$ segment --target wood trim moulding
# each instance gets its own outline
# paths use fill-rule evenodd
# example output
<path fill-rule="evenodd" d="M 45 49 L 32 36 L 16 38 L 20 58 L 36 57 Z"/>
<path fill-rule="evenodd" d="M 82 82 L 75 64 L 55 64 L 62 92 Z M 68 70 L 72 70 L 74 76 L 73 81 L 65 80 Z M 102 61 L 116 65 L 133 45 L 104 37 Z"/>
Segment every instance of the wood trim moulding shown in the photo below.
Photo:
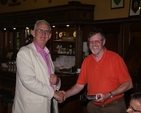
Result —
<path fill-rule="evenodd" d="M 58 22 L 75 21 L 93 21 L 94 17 L 94 11 L 95 5 L 81 4 L 68 4 L 66 5 L 57 6 L 51 7 L 38 9 L 23 11 L 7 13 L 0 14 L 0 25 L 1 27 L 20 26 L 32 25 L 39 19 L 46 19 L 49 23 Z"/>
<path fill-rule="evenodd" d="M 121 18 L 113 19 L 99 20 L 94 21 L 90 24 L 95 24 L 93 25 L 98 24 L 105 24 L 108 23 L 106 24 L 111 23 L 120 23 L 133 22 L 137 21 L 135 22 L 140 21 L 141 21 L 141 18 L 139 17 L 133 17 L 129 18 Z"/>
<path fill-rule="evenodd" d="M 9 5 L 9 7 L 17 6 L 21 5 L 21 2 L 15 2 L 7 4 Z"/>

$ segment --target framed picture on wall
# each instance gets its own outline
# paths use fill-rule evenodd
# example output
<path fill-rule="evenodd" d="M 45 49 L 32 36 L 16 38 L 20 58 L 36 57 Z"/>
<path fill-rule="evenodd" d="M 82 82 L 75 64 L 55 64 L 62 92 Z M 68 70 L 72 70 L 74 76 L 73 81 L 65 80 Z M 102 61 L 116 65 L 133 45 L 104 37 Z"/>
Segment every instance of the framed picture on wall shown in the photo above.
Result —
<path fill-rule="evenodd" d="M 124 0 L 111 0 L 111 9 L 123 8 L 124 6 Z"/>
<path fill-rule="evenodd" d="M 140 15 L 141 11 L 140 7 L 139 9 L 140 5 L 140 0 L 130 0 L 129 14 L 129 16 L 135 16 Z"/>

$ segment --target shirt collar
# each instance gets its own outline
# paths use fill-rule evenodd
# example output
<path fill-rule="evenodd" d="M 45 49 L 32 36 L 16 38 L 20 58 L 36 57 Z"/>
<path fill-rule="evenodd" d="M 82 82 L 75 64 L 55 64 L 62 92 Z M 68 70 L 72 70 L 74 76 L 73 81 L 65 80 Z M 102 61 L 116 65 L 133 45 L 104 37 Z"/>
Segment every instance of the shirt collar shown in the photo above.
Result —
<path fill-rule="evenodd" d="M 46 54 L 49 54 L 50 52 L 48 48 L 46 47 L 43 49 L 34 42 L 34 44 L 36 48 L 36 49 L 40 54 L 41 51 L 45 51 Z"/>

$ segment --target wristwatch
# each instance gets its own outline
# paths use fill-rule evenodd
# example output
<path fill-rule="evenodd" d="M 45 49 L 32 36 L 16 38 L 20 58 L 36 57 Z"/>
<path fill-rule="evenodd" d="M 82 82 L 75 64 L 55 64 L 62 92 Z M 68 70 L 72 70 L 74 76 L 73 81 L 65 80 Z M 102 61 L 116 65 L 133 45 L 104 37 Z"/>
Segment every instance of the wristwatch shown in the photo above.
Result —
<path fill-rule="evenodd" d="M 113 98 L 113 94 L 110 92 L 109 91 L 110 97 L 111 98 Z"/>

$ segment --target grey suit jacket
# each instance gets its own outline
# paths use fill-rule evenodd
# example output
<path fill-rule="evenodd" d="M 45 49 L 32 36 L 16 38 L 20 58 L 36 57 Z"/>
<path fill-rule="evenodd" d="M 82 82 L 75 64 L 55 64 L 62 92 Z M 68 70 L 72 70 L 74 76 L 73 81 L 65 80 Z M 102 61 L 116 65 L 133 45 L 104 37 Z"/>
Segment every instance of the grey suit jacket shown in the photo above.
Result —
<path fill-rule="evenodd" d="M 57 90 L 59 89 L 61 85 L 61 80 L 58 85 L 54 85 L 54 89 L 50 86 L 50 84 L 49 80 L 50 76 L 48 72 L 48 69 L 46 63 L 40 54 L 41 53 L 38 53 L 33 43 L 30 44 L 21 48 L 19 51 L 17 55 L 16 63 L 17 63 L 16 82 L 15 97 L 12 110 L 12 113 L 50 113 L 50 101 L 54 94 L 54 90 Z M 51 67 L 52 73 L 54 73 L 54 67 L 50 54 L 49 56 Z M 55 108 L 56 113 L 58 113 L 58 107 L 57 102 L 58 101 L 54 100 Z"/>

